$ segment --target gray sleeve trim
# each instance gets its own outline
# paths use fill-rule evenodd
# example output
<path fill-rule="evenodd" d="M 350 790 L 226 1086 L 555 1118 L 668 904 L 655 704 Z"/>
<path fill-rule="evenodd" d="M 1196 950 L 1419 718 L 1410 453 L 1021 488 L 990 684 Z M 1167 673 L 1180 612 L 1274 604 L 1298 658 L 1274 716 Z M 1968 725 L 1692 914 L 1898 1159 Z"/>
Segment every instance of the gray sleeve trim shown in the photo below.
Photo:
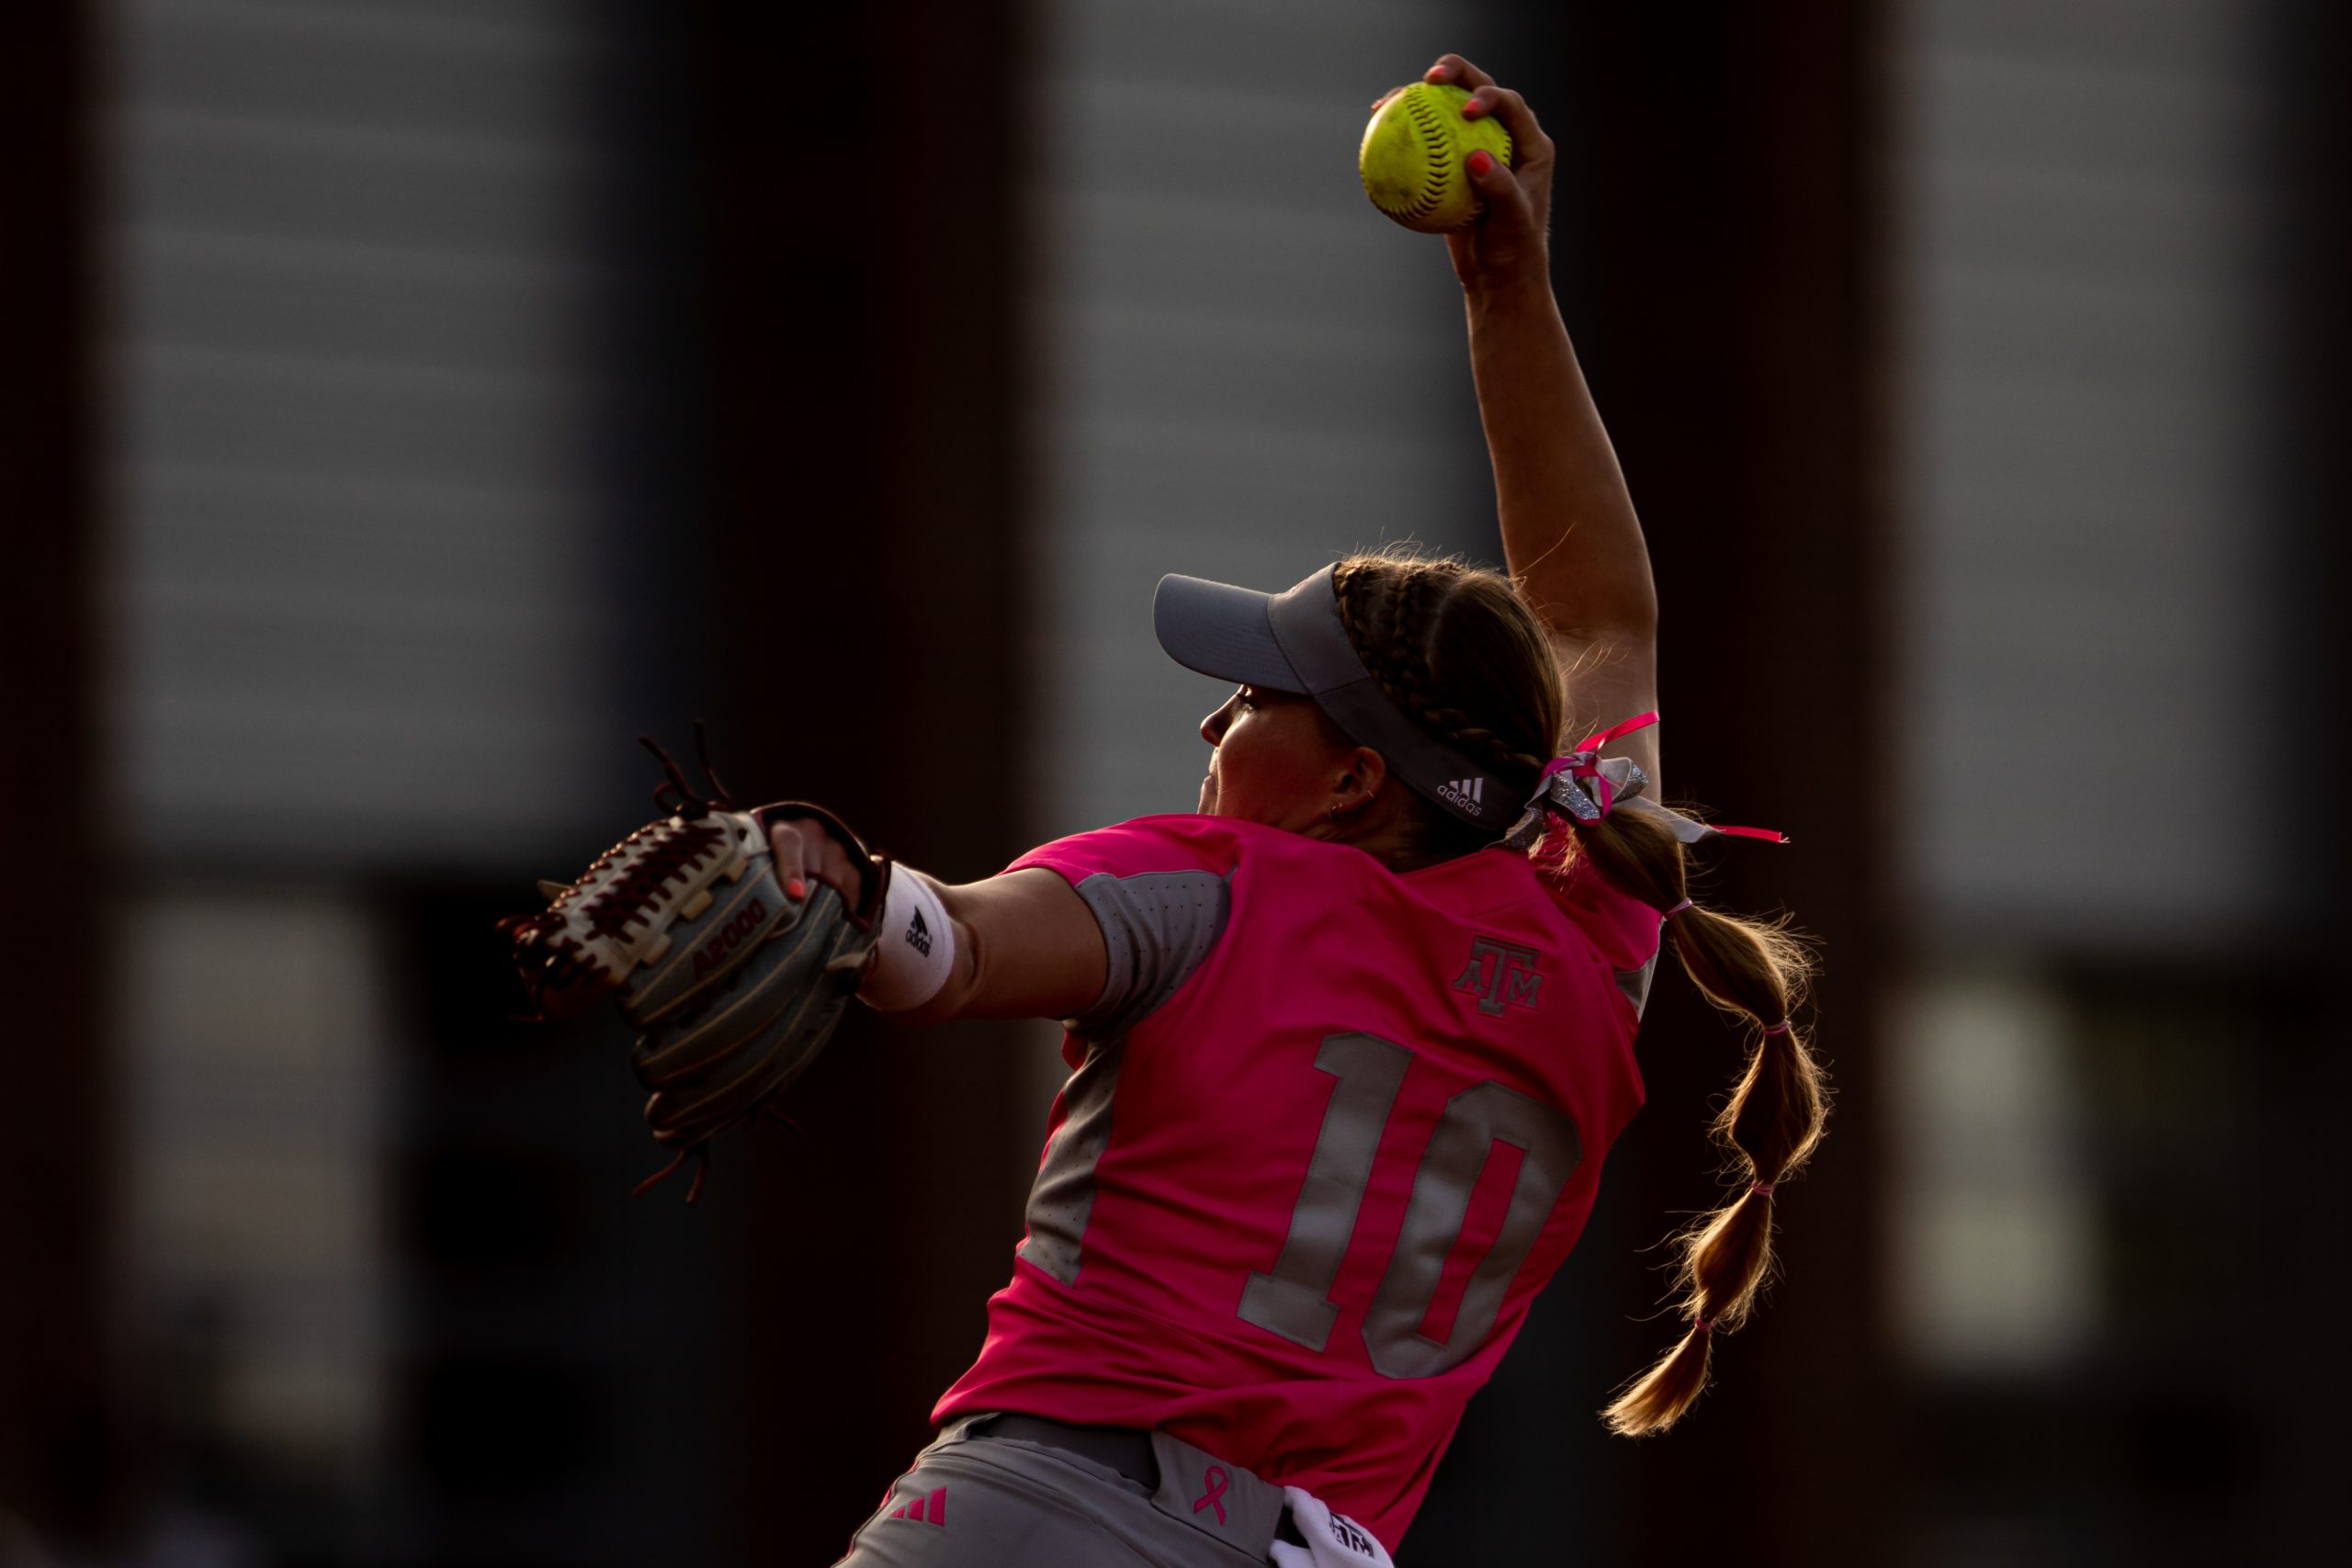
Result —
<path fill-rule="evenodd" d="M 1119 1037 L 1172 996 L 1206 959 L 1226 926 L 1231 904 L 1227 879 L 1204 871 L 1117 876 L 1102 872 L 1074 885 L 1099 921 L 1106 945 L 1108 966 L 1104 989 L 1094 1004 L 1068 1023 L 1073 1032 L 1096 1040 Z"/>

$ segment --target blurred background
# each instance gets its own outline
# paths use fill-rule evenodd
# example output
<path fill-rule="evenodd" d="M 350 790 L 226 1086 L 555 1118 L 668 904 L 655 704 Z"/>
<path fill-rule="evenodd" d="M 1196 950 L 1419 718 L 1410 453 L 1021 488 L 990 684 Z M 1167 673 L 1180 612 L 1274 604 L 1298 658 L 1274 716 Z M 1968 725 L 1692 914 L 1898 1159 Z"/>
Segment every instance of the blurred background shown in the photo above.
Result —
<path fill-rule="evenodd" d="M 696 1209 L 657 1188 L 616 1023 L 526 1027 L 492 926 L 647 814 L 646 730 L 683 751 L 699 716 L 739 795 L 831 800 L 890 851 L 950 878 L 980 877 L 1042 838 L 1192 802 L 1211 688 L 1157 653 L 1145 609 L 1165 570 L 1280 587 L 1351 547 L 1402 537 L 1498 554 L 1457 291 L 1440 246 L 1377 217 L 1351 169 L 1368 102 L 1453 48 L 1523 90 L 1558 143 L 1555 282 L 1648 527 L 1665 609 L 1663 704 L 1677 791 L 1796 841 L 1715 857 L 1712 897 L 1794 917 L 1826 944 L 1817 1032 L 1841 1088 L 1835 1137 L 1781 1210 L 1787 1275 L 1685 1427 L 1642 1445 L 1606 1439 L 1593 1413 L 1666 1339 L 1655 1240 L 1713 1192 L 1702 1126 L 1737 1043 L 1677 980 L 1644 1029 L 1651 1107 L 1621 1144 L 1592 1227 L 1450 1450 L 1403 1562 L 2295 1563 L 2330 1550 L 2343 1472 L 2338 1110 L 2349 1091 L 2334 905 L 2345 863 L 2346 99 L 2344 8 L 2312 0 L 1824 0 L 1800 6 L 1481 0 L 928 0 L 810 12 L 720 0 L 119 0 L 23 7 L 0 62 L 6 758 L 0 819 L 14 1030 L 0 1101 L 0 1564 L 821 1564 L 928 1435 L 927 1409 L 976 1350 L 1059 1077 L 1049 1029 L 851 1025 L 793 1101 L 803 1128 L 731 1137 Z"/>

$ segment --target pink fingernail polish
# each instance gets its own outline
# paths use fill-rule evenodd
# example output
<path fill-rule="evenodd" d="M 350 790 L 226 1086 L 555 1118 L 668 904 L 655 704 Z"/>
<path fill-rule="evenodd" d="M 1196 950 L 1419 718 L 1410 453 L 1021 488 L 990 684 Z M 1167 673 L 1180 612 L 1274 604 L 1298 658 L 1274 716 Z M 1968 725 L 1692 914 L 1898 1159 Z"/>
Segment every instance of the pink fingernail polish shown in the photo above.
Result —
<path fill-rule="evenodd" d="M 786 888 L 788 897 L 796 900 L 805 898 L 807 892 L 806 882 L 799 878 L 794 878 L 787 882 Z"/>
<path fill-rule="evenodd" d="M 1478 150 L 1471 154 L 1466 163 L 1469 171 L 1474 176 L 1484 177 L 1495 163 L 1492 155 L 1485 150 Z"/>

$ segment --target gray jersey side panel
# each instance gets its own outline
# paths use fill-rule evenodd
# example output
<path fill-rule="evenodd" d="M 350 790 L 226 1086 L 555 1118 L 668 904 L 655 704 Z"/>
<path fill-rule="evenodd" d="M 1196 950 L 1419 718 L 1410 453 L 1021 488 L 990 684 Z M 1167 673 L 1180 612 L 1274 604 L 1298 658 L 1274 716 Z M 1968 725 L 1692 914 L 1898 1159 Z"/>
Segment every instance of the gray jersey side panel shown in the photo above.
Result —
<path fill-rule="evenodd" d="M 1638 1019 L 1643 1015 L 1665 942 L 1665 921 L 1660 921 L 1658 946 L 1647 962 L 1636 969 L 1612 971 L 1621 989 L 1632 1004 Z"/>
<path fill-rule="evenodd" d="M 1231 904 L 1227 879 L 1209 873 L 1168 873 L 1123 877 L 1100 873 L 1075 885 L 1102 926 L 1109 959 L 1105 987 L 1095 1004 L 1068 1024 L 1090 1043 L 1086 1057 L 1061 1091 L 1065 1118 L 1049 1143 L 1027 1202 L 1027 1235 L 1017 1255 L 1067 1284 L 1075 1283 L 1081 1265 L 1082 1240 L 1095 1191 L 1094 1170 L 1111 1137 L 1115 1093 L 1126 1032 L 1179 989 L 1204 961 L 1225 927 Z"/>
<path fill-rule="evenodd" d="M 1064 1118 L 1049 1141 L 1026 1206 L 1027 1235 L 1016 1250 L 1018 1256 L 1068 1285 L 1076 1283 L 1080 1263 L 1082 1240 L 1094 1196 L 1094 1169 L 1111 1136 L 1114 1100 L 1124 1051 L 1120 1044 L 1093 1047 L 1062 1090 Z"/>

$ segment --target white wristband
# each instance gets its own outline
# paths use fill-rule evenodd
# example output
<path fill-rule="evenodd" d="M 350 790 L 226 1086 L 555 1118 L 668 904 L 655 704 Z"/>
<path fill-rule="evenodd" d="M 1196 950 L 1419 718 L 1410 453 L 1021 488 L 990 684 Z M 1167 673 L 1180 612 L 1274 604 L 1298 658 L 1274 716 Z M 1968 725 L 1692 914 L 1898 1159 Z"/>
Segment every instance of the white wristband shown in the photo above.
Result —
<path fill-rule="evenodd" d="M 922 1006 L 940 991 L 954 969 L 955 929 L 932 882 L 902 864 L 894 868 L 880 920 L 882 932 L 876 950 L 876 956 L 861 987 L 859 997 L 879 1011 L 900 1011 Z"/>

